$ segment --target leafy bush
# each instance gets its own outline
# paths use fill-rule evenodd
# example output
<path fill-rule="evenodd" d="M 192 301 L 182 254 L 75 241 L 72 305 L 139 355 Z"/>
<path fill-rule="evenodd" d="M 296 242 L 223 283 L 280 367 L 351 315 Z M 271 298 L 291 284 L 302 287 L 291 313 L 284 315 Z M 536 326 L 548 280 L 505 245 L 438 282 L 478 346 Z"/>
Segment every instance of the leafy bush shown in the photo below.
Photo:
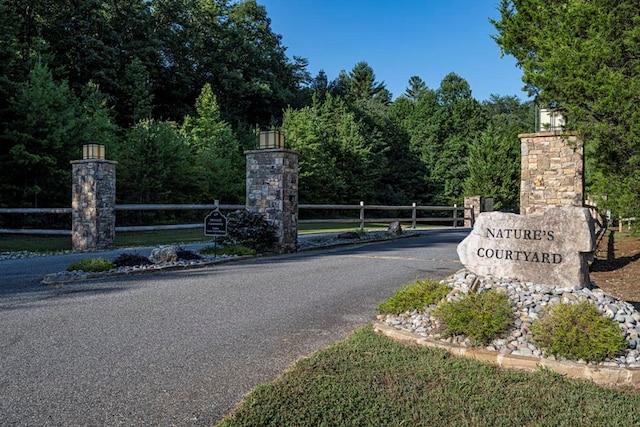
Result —
<path fill-rule="evenodd" d="M 608 357 L 613 357 L 626 348 L 627 344 L 616 322 L 600 313 L 594 304 L 585 301 L 575 304 L 557 304 L 547 309 L 545 315 L 534 322 L 531 327 L 533 334 L 532 341 L 547 353 L 566 358 L 575 360 L 579 359 L 596 362 L 601 361 Z"/>
<path fill-rule="evenodd" d="M 447 285 L 434 280 L 417 280 L 413 283 L 405 286 L 384 302 L 378 306 L 378 312 L 384 314 L 398 314 L 406 311 L 421 310 L 427 306 L 436 303 L 446 296 L 450 289 Z"/>
<path fill-rule="evenodd" d="M 213 246 L 207 246 L 201 249 L 199 252 L 202 255 L 236 255 L 238 256 L 253 255 L 256 253 L 255 249 L 249 248 L 245 246 L 239 245 L 232 245 L 228 246 L 221 246 L 217 247 Z"/>
<path fill-rule="evenodd" d="M 470 293 L 458 300 L 444 301 L 435 308 L 431 314 L 445 324 L 444 335 L 466 335 L 474 345 L 484 344 L 497 337 L 499 333 L 505 331 L 512 322 L 513 306 L 507 294 L 498 292 L 494 290 L 478 293 Z"/>
<path fill-rule="evenodd" d="M 176 252 L 178 259 L 183 260 L 198 260 L 202 259 L 202 257 L 196 253 L 192 251 L 184 249 L 185 248 L 179 248 Z"/>
<path fill-rule="evenodd" d="M 150 260 L 146 257 L 142 255 L 138 254 L 128 253 L 123 253 L 118 256 L 113 262 L 117 267 L 132 267 L 142 265 L 147 265 L 152 264 Z"/>
<path fill-rule="evenodd" d="M 238 210 L 227 215 L 227 223 L 228 233 L 223 240 L 223 245 L 242 245 L 254 249 L 258 252 L 265 252 L 273 250 L 277 242 L 276 230 L 274 226 L 268 223 L 260 213 L 256 213 L 245 210 Z"/>
<path fill-rule="evenodd" d="M 88 258 L 90 259 L 85 259 L 72 263 L 67 269 L 67 271 L 72 271 L 79 270 L 87 272 L 98 272 L 107 271 L 117 267 L 115 264 L 103 258 Z"/>

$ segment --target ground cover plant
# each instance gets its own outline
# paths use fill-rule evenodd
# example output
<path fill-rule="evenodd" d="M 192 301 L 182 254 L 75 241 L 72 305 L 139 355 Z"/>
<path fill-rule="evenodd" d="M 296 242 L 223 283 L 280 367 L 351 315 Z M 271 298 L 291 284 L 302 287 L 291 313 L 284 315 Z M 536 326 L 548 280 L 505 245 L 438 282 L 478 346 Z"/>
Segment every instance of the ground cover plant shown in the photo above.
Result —
<path fill-rule="evenodd" d="M 211 245 L 203 248 L 199 250 L 199 254 L 207 256 L 208 255 L 214 255 L 218 256 L 225 255 L 233 255 L 240 256 L 255 255 L 257 250 L 240 245 Z"/>
<path fill-rule="evenodd" d="M 378 312 L 382 314 L 399 314 L 407 311 L 418 310 L 423 310 L 428 306 L 436 303 L 446 296 L 451 289 L 446 285 L 436 280 L 417 280 L 413 283 L 405 286 L 396 292 L 389 298 L 378 306 Z"/>
<path fill-rule="evenodd" d="M 432 315 L 444 323 L 443 333 L 445 336 L 464 335 L 468 337 L 474 345 L 486 343 L 497 337 L 502 332 L 506 330 L 513 322 L 513 308 L 507 294 L 490 290 L 483 292 L 472 292 L 460 298 L 442 302 L 433 310 Z"/>
<path fill-rule="evenodd" d="M 114 263 L 103 258 L 88 258 L 72 263 L 67 269 L 67 271 L 74 271 L 97 272 L 101 272 L 110 270 L 117 267 Z"/>
<path fill-rule="evenodd" d="M 593 303 L 583 301 L 576 304 L 556 304 L 549 308 L 543 316 L 532 324 L 533 340 L 545 353 L 574 360 L 581 359 L 588 362 L 599 362 L 608 357 L 613 358 L 627 347 L 627 343 L 616 322 L 600 313 Z"/>
<path fill-rule="evenodd" d="M 640 392 L 604 388 L 587 381 L 569 379 L 546 370 L 530 373 L 503 370 L 490 364 L 453 356 L 439 349 L 403 345 L 376 333 L 368 326 L 357 331 L 349 338 L 296 363 L 290 370 L 271 383 L 260 386 L 251 392 L 230 416 L 219 423 L 218 427 L 255 426 L 353 426 L 372 425 L 487 426 L 565 426 L 590 425 L 594 426 L 637 425 L 637 407 L 640 403 Z"/>

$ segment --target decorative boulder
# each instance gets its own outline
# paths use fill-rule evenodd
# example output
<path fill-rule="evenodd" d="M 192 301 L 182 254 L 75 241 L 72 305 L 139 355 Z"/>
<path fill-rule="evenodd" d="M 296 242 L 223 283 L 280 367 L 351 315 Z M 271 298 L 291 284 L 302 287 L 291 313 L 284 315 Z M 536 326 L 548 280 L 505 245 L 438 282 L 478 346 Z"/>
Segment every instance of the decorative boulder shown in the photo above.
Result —
<path fill-rule="evenodd" d="M 178 261 L 178 248 L 175 246 L 162 246 L 153 249 L 149 257 L 150 261 L 155 264 L 162 263 L 167 263 L 174 262 Z"/>
<path fill-rule="evenodd" d="M 401 225 L 399 221 L 395 221 L 390 224 L 387 231 L 390 233 L 397 234 L 402 234 L 403 231 Z"/>
<path fill-rule="evenodd" d="M 458 245 L 457 252 L 462 263 L 472 272 L 480 276 L 489 275 L 500 278 L 514 278 L 522 281 L 561 287 L 578 285 L 584 287 L 590 286 L 588 265 L 593 259 L 595 247 L 594 240 L 594 223 L 588 209 L 577 207 L 554 207 L 549 209 L 542 215 L 520 215 L 498 212 L 480 213 L 471 233 Z"/>

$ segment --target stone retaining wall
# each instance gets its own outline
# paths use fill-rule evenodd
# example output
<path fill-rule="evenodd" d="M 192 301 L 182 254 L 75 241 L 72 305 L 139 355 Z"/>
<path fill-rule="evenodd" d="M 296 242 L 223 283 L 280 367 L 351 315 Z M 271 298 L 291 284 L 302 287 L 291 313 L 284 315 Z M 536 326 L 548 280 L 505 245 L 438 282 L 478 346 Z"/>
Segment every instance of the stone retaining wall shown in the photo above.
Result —
<path fill-rule="evenodd" d="M 544 358 L 526 356 L 502 354 L 481 349 L 461 347 L 453 344 L 421 337 L 406 331 L 397 330 L 380 322 L 374 322 L 375 331 L 400 342 L 410 343 L 428 347 L 440 348 L 452 354 L 492 363 L 503 368 L 534 372 L 543 367 L 563 375 L 574 378 L 590 380 L 598 384 L 610 386 L 623 386 L 640 387 L 640 368 L 623 368 L 600 366 L 568 361 L 560 361 Z"/>

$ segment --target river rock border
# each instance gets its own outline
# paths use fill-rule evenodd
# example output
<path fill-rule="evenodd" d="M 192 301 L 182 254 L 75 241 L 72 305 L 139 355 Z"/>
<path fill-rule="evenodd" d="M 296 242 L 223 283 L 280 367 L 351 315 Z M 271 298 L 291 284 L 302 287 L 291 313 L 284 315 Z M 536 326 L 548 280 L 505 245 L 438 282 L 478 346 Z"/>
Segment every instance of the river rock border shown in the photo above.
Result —
<path fill-rule="evenodd" d="M 493 289 L 508 294 L 515 308 L 514 327 L 484 347 L 474 347 L 465 336 L 447 337 L 440 336 L 441 325 L 429 312 L 436 306 L 429 306 L 420 311 L 416 310 L 399 314 L 379 315 L 374 325 L 376 331 L 399 341 L 443 349 L 453 354 L 490 362 L 500 367 L 531 371 L 535 371 L 542 367 L 570 377 L 588 379 L 603 385 L 627 385 L 640 388 L 640 315 L 631 304 L 616 299 L 600 290 L 578 286 L 559 288 L 542 284 L 526 283 L 511 279 L 500 279 L 478 276 L 463 269 L 443 280 L 452 288 L 446 299 L 456 299 L 467 292 Z M 626 351 L 614 359 L 609 359 L 599 363 L 590 363 L 546 356 L 532 342 L 531 323 L 540 316 L 545 306 L 558 303 L 575 303 L 579 301 L 589 301 L 595 304 L 600 312 L 617 322 L 628 343 Z"/>

